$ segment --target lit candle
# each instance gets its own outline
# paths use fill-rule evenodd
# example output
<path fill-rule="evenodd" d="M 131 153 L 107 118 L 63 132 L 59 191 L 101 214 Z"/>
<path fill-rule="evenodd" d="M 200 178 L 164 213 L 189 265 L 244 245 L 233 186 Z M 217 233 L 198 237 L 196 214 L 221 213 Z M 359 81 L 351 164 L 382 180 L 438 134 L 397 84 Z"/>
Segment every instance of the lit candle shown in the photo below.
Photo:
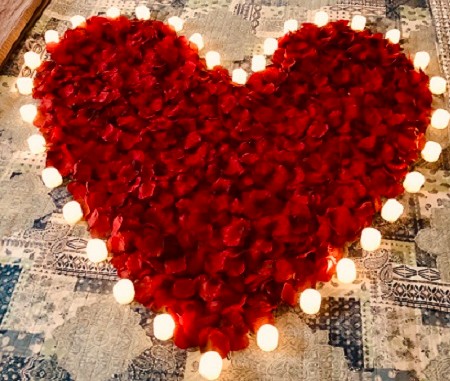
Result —
<path fill-rule="evenodd" d="M 436 109 L 433 114 L 431 120 L 431 126 L 437 129 L 443 129 L 447 128 L 448 125 L 450 120 L 450 114 L 447 110 L 441 109 Z"/>
<path fill-rule="evenodd" d="M 57 187 L 61 185 L 63 181 L 62 177 L 58 170 L 56 168 L 52 167 L 46 167 L 42 172 L 42 179 L 44 183 L 45 186 L 52 189 Z"/>
<path fill-rule="evenodd" d="M 443 78 L 439 76 L 433 76 L 430 80 L 430 85 L 429 83 L 430 90 L 433 94 L 438 95 L 443 94 L 446 90 L 446 80 Z"/>
<path fill-rule="evenodd" d="M 90 261 L 94 263 L 98 263 L 103 261 L 107 259 L 108 255 L 108 252 L 106 244 L 103 240 L 95 238 L 93 239 L 89 239 L 87 243 L 86 250 L 87 256 Z"/>
<path fill-rule="evenodd" d="M 425 181 L 425 177 L 420 173 L 415 171 L 407 174 L 404 180 L 403 185 L 406 191 L 410 193 L 415 193 L 419 192 L 421 188 L 424 185 Z"/>
<path fill-rule="evenodd" d="M 83 216 L 83 212 L 80 205 L 77 201 L 70 201 L 63 206 L 62 210 L 63 216 L 66 222 L 71 225 L 75 224 L 79 221 L 80 221 Z"/>
<path fill-rule="evenodd" d="M 28 145 L 30 150 L 33 154 L 39 154 L 45 152 L 46 148 L 46 142 L 43 136 L 42 136 L 38 134 L 32 134 L 27 140 Z"/>
<path fill-rule="evenodd" d="M 137 19 L 144 20 L 149 20 L 150 18 L 150 12 L 149 8 L 144 5 L 140 5 L 135 8 L 135 12 Z"/>
<path fill-rule="evenodd" d="M 424 71 L 429 64 L 430 60 L 430 56 L 427 52 L 423 51 L 422 51 L 415 53 L 414 62 L 414 67 L 418 70 L 420 69 Z"/>
<path fill-rule="evenodd" d="M 176 16 L 173 16 L 168 19 L 168 24 L 173 27 L 176 32 L 178 32 L 182 30 L 183 28 L 184 22 L 180 17 Z"/>
<path fill-rule="evenodd" d="M 270 37 L 265 39 L 263 47 L 264 53 L 266 55 L 273 55 L 276 50 L 278 47 L 278 41 L 274 38 Z"/>
<path fill-rule="evenodd" d="M 113 290 L 113 295 L 115 299 L 118 303 L 123 305 L 128 304 L 130 304 L 134 299 L 135 294 L 134 285 L 132 281 L 128 279 L 121 279 L 114 285 Z"/>
<path fill-rule="evenodd" d="M 237 68 L 232 71 L 232 82 L 243 85 L 245 84 L 247 79 L 247 75 L 246 71 L 241 68 Z"/>
<path fill-rule="evenodd" d="M 354 261 L 348 258 L 342 258 L 337 264 L 336 271 L 338 280 L 342 283 L 347 284 L 353 283 L 357 276 L 356 267 Z"/>
<path fill-rule="evenodd" d="M 388 199 L 381 209 L 381 217 L 385 220 L 389 222 L 394 222 L 398 220 L 403 213 L 404 209 L 403 205 L 395 199 Z"/>
<path fill-rule="evenodd" d="M 46 44 L 53 43 L 58 43 L 59 41 L 59 36 L 57 31 L 53 30 L 48 30 L 47 32 L 46 30 L 44 37 Z"/>
<path fill-rule="evenodd" d="M 361 246 L 364 250 L 369 251 L 374 251 L 378 249 L 380 247 L 381 243 L 381 235 L 380 231 L 374 228 L 364 228 L 362 231 L 360 240 Z"/>
<path fill-rule="evenodd" d="M 158 340 L 165 341 L 171 339 L 173 335 L 175 328 L 175 324 L 174 320 L 170 314 L 164 313 L 166 314 L 161 314 L 156 316 L 153 321 L 153 329 L 154 335 Z"/>
<path fill-rule="evenodd" d="M 285 33 L 296 31 L 298 28 L 298 21 L 294 19 L 289 19 L 291 20 L 286 20 L 284 23 L 284 33 L 287 34 Z"/>
<path fill-rule="evenodd" d="M 28 77 L 22 77 L 17 79 L 16 85 L 20 94 L 24 95 L 28 95 L 32 94 L 33 86 L 33 79 Z"/>
<path fill-rule="evenodd" d="M 70 19 L 71 25 L 72 23 L 72 28 L 74 29 L 80 26 L 86 22 L 86 20 L 83 16 L 79 15 L 75 15 Z"/>
<path fill-rule="evenodd" d="M 21 106 L 19 110 L 22 120 L 28 123 L 33 123 L 34 120 L 37 114 L 37 108 L 35 105 L 31 104 L 27 104 L 22 106 Z"/>
<path fill-rule="evenodd" d="M 400 30 L 396 29 L 392 29 L 388 31 L 387 30 L 385 37 L 390 42 L 394 44 L 395 44 L 399 43 L 401 35 Z"/>
<path fill-rule="evenodd" d="M 268 352 L 275 350 L 277 348 L 279 339 L 279 333 L 276 327 L 270 324 L 263 324 L 259 329 L 257 333 L 257 344 L 261 350 Z"/>
<path fill-rule="evenodd" d="M 109 18 L 113 19 L 118 18 L 121 14 L 120 8 L 114 6 L 112 7 L 111 7 L 107 10 L 106 15 Z"/>
<path fill-rule="evenodd" d="M 41 63 L 40 55 L 34 52 L 30 51 L 24 54 L 24 61 L 26 66 L 27 66 L 32 70 L 33 70 L 39 67 Z"/>
<path fill-rule="evenodd" d="M 366 22 L 366 18 L 364 16 L 360 15 L 354 15 L 351 21 L 351 29 L 355 30 L 356 31 L 360 31 L 364 30 Z"/>
<path fill-rule="evenodd" d="M 310 289 L 306 289 L 301 293 L 299 302 L 300 306 L 304 313 L 309 314 L 315 314 L 319 312 L 321 304 L 321 295 L 317 290 L 309 288 Z"/>
<path fill-rule="evenodd" d="M 221 357 L 219 353 L 215 351 L 209 351 L 202 354 L 199 363 L 199 372 L 201 376 L 208 380 L 215 380 L 219 378 L 222 370 L 223 362 Z"/>
<path fill-rule="evenodd" d="M 315 24 L 319 27 L 321 27 L 327 24 L 329 20 L 329 16 L 328 16 L 327 12 L 323 11 L 317 11 L 314 18 L 314 24 Z"/>
<path fill-rule="evenodd" d="M 436 142 L 432 141 L 428 141 L 421 152 L 422 158 L 428 162 L 434 162 L 438 161 L 439 158 L 442 151 L 442 148 L 440 144 Z"/>
<path fill-rule="evenodd" d="M 204 43 L 202 35 L 199 33 L 194 33 L 189 39 L 189 41 L 193 43 L 197 46 L 198 50 L 202 50 L 204 46 Z"/>
<path fill-rule="evenodd" d="M 207 67 L 208 69 L 212 69 L 216 66 L 220 65 L 221 58 L 219 53 L 215 51 L 208 51 L 205 56 Z"/>
<path fill-rule="evenodd" d="M 264 70 L 266 66 L 266 60 L 264 55 L 256 55 L 252 57 L 252 61 L 251 68 L 253 72 L 256 72 Z"/>

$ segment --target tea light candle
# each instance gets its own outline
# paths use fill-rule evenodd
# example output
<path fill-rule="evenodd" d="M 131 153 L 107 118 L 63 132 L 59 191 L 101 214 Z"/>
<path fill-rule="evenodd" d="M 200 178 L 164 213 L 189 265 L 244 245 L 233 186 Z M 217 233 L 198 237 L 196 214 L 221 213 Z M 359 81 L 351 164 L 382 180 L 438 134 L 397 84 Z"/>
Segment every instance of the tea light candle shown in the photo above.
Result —
<path fill-rule="evenodd" d="M 278 42 L 275 38 L 269 37 L 271 38 L 266 38 L 263 45 L 263 50 L 265 55 L 273 55 L 276 50 L 278 47 Z"/>
<path fill-rule="evenodd" d="M 407 174 L 404 180 L 403 185 L 406 191 L 410 193 L 415 193 L 419 192 L 421 188 L 424 185 L 425 181 L 425 177 L 420 173 L 415 171 Z"/>
<path fill-rule="evenodd" d="M 70 20 L 70 21 L 72 25 L 72 29 L 74 29 L 80 26 L 86 22 L 86 20 L 83 16 L 79 15 L 74 15 Z"/>
<path fill-rule="evenodd" d="M 388 31 L 387 30 L 385 37 L 390 42 L 393 44 L 395 44 L 399 43 L 401 35 L 400 30 L 396 29 L 392 29 Z"/>
<path fill-rule="evenodd" d="M 437 162 L 442 151 L 442 148 L 440 144 L 436 142 L 432 141 L 428 141 L 421 152 L 422 158 L 428 162 Z"/>
<path fill-rule="evenodd" d="M 220 65 L 221 59 L 220 55 L 218 52 L 214 51 L 208 51 L 205 56 L 207 67 L 208 69 L 212 69 L 216 66 Z"/>
<path fill-rule="evenodd" d="M 285 33 L 296 31 L 298 28 L 298 21 L 294 19 L 289 19 L 291 20 L 286 20 L 284 23 L 284 33 L 287 34 Z"/>
<path fill-rule="evenodd" d="M 32 71 L 33 70 L 39 67 L 41 63 L 40 55 L 32 51 L 31 51 L 24 53 L 24 59 L 25 65 L 29 67 Z"/>
<path fill-rule="evenodd" d="M 118 7 L 112 6 L 114 7 L 111 7 L 107 10 L 106 15 L 109 18 L 114 19 L 120 17 L 121 13 L 120 9 Z"/>
<path fill-rule="evenodd" d="M 245 84 L 247 79 L 247 75 L 246 71 L 241 68 L 237 68 L 232 71 L 232 82 L 243 85 Z"/>
<path fill-rule="evenodd" d="M 149 20 L 150 18 L 150 12 L 149 8 L 144 5 L 139 5 L 141 6 L 137 6 L 135 9 L 136 18 L 140 20 Z"/>
<path fill-rule="evenodd" d="M 394 222 L 398 220 L 403 213 L 404 209 L 403 205 L 395 199 L 388 199 L 381 209 L 381 217 L 385 220 L 389 222 Z"/>
<path fill-rule="evenodd" d="M 22 120 L 28 123 L 33 123 L 34 120 L 37 114 L 37 108 L 35 105 L 31 104 L 27 104 L 22 106 L 21 106 L 19 110 Z"/>
<path fill-rule="evenodd" d="M 165 341 L 171 339 L 173 336 L 175 328 L 175 324 L 174 320 L 170 314 L 164 313 L 166 314 L 161 314 L 156 316 L 153 321 L 153 329 L 154 335 L 158 340 Z"/>
<path fill-rule="evenodd" d="M 259 329 L 257 333 L 257 339 L 256 337 L 258 347 L 265 352 L 269 352 L 274 350 L 277 348 L 279 339 L 279 333 L 276 327 L 270 324 L 263 324 Z"/>
<path fill-rule="evenodd" d="M 58 43 L 59 41 L 59 36 L 57 31 L 53 30 L 47 30 L 44 35 L 44 37 L 46 44 L 53 43 Z"/>
<path fill-rule="evenodd" d="M 380 247 L 381 243 L 381 235 L 380 231 L 374 228 L 364 228 L 362 231 L 360 240 L 361 246 L 364 250 L 369 251 L 374 251 L 378 249 Z"/>
<path fill-rule="evenodd" d="M 89 239 L 87 243 L 86 250 L 87 256 L 90 261 L 94 263 L 99 263 L 107 259 L 108 255 L 108 250 L 106 244 L 103 240 L 95 238 L 93 239 Z"/>
<path fill-rule="evenodd" d="M 80 221 L 83 216 L 83 212 L 80 205 L 77 201 L 71 201 L 69 202 L 63 206 L 62 210 L 63 216 L 66 222 L 71 225 L 75 224 L 79 221 Z"/>
<path fill-rule="evenodd" d="M 132 281 L 128 279 L 121 279 L 114 285 L 113 290 L 113 295 L 115 299 L 118 303 L 123 305 L 128 304 L 130 304 L 134 299 L 135 294 L 134 285 Z"/>
<path fill-rule="evenodd" d="M 219 353 L 215 351 L 209 351 L 202 354 L 199 363 L 199 372 L 201 376 L 208 380 L 215 380 L 219 378 L 222 370 L 223 362 L 221 357 Z"/>
<path fill-rule="evenodd" d="M 450 114 L 447 110 L 441 109 L 436 109 L 433 114 L 431 120 L 431 126 L 437 129 L 444 129 L 448 126 L 450 119 Z"/>
<path fill-rule="evenodd" d="M 266 67 L 266 60 L 264 55 L 256 55 L 252 57 L 252 61 L 251 68 L 253 72 L 256 72 L 264 70 Z"/>
<path fill-rule="evenodd" d="M 46 142 L 43 136 L 38 134 L 32 134 L 27 140 L 28 145 L 30 150 L 33 154 L 39 154 L 45 152 L 46 148 Z"/>
<path fill-rule="evenodd" d="M 317 290 L 309 288 L 310 289 L 306 289 L 301 293 L 299 301 L 300 306 L 304 313 L 309 314 L 315 314 L 319 312 L 321 304 L 321 295 Z"/>
<path fill-rule="evenodd" d="M 424 71 L 429 64 L 430 60 L 430 56 L 427 52 L 423 51 L 420 51 L 416 53 L 414 59 L 414 67 L 418 70 L 420 69 Z"/>
<path fill-rule="evenodd" d="M 338 280 L 342 283 L 347 284 L 353 283 L 357 276 L 356 267 L 354 261 L 348 258 L 342 258 L 337 264 L 336 271 Z"/>
<path fill-rule="evenodd" d="M 173 16 L 168 19 L 168 24 L 172 26 L 177 33 L 183 29 L 184 22 L 180 17 L 176 16 Z"/>
<path fill-rule="evenodd" d="M 16 85 L 18 90 L 20 94 L 24 95 L 28 95 L 32 94 L 33 86 L 33 79 L 28 77 L 22 77 L 17 79 Z"/>
<path fill-rule="evenodd" d="M 194 43 L 197 47 L 199 51 L 203 49 L 204 45 L 204 43 L 202 35 L 199 33 L 194 33 L 189 39 L 190 42 Z"/>
<path fill-rule="evenodd" d="M 327 12 L 323 11 L 317 11 L 314 17 L 314 24 L 315 24 L 319 27 L 321 27 L 327 24 L 329 20 L 329 16 L 328 16 Z"/>
<path fill-rule="evenodd" d="M 443 78 L 439 76 L 433 76 L 430 80 L 429 86 L 430 90 L 433 94 L 438 95 L 443 94 L 446 90 L 446 80 Z"/>
<path fill-rule="evenodd" d="M 45 186 L 52 189 L 57 187 L 61 185 L 63 181 L 62 177 L 58 170 L 56 168 L 52 167 L 46 167 L 42 172 L 42 179 L 44 183 Z"/>
<path fill-rule="evenodd" d="M 360 31 L 364 30 L 366 22 L 366 18 L 364 16 L 360 15 L 354 15 L 351 21 L 351 29 L 353 29 L 355 31 Z"/>

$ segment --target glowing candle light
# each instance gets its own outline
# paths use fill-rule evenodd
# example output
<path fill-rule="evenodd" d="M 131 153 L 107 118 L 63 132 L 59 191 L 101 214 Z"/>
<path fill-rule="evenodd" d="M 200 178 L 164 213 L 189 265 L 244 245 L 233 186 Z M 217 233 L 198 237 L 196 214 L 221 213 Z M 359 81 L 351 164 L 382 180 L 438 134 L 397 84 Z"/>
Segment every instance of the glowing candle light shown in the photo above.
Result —
<path fill-rule="evenodd" d="M 298 28 L 298 21 L 294 19 L 289 19 L 291 20 L 286 20 L 284 24 L 284 33 L 287 34 L 285 33 L 296 31 Z"/>
<path fill-rule="evenodd" d="M 20 94 L 24 95 L 28 95 L 32 94 L 33 86 L 33 79 L 28 77 L 22 77 L 17 79 L 16 85 L 18 90 Z"/>
<path fill-rule="evenodd" d="M 112 6 L 114 7 L 111 7 L 107 10 L 106 15 L 109 18 L 114 19 L 120 17 L 121 13 L 120 9 L 118 7 Z"/>
<path fill-rule="evenodd" d="M 172 26 L 176 32 L 178 32 L 182 30 L 184 25 L 184 21 L 179 17 L 177 16 L 173 16 L 168 19 L 168 24 Z"/>
<path fill-rule="evenodd" d="M 53 30 L 47 30 L 45 33 L 44 37 L 46 44 L 53 43 L 58 43 L 59 41 L 59 35 L 57 31 Z"/>
<path fill-rule="evenodd" d="M 270 38 L 272 37 L 265 39 L 263 46 L 264 54 L 267 55 L 273 55 L 276 50 L 278 47 L 278 41 L 274 38 Z"/>
<path fill-rule="evenodd" d="M 329 16 L 328 16 L 327 12 L 323 11 L 317 11 L 314 17 L 314 24 L 315 24 L 319 27 L 321 27 L 327 24 L 329 20 Z"/>
<path fill-rule="evenodd" d="M 431 126 L 437 129 L 443 129 L 447 128 L 448 125 L 450 120 L 450 114 L 447 110 L 441 109 L 436 109 L 433 114 L 431 120 Z"/>
<path fill-rule="evenodd" d="M 319 312 L 321 304 L 321 295 L 317 290 L 309 288 L 303 291 L 300 296 L 299 303 L 302 310 L 307 314 L 315 314 Z"/>
<path fill-rule="evenodd" d="M 79 15 L 74 15 L 70 20 L 70 21 L 72 25 L 72 29 L 74 29 L 80 26 L 86 22 L 86 20 L 83 16 Z"/>
<path fill-rule="evenodd" d="M 135 294 L 134 285 L 132 281 L 128 279 L 121 279 L 114 285 L 113 290 L 113 295 L 115 299 L 118 303 L 123 305 L 128 304 L 130 304 L 134 299 Z"/>
<path fill-rule="evenodd" d="M 428 162 L 434 162 L 438 161 L 439 158 L 442 151 L 442 148 L 440 144 L 436 142 L 432 141 L 428 141 L 421 152 L 422 158 Z"/>
<path fill-rule="evenodd" d="M 443 94 L 446 90 L 446 80 L 443 78 L 439 76 L 433 76 L 430 80 L 429 86 L 430 90 L 433 94 L 438 95 Z"/>
<path fill-rule="evenodd" d="M 58 170 L 56 168 L 52 167 L 46 167 L 42 172 L 42 179 L 44 183 L 45 186 L 52 189 L 57 187 L 61 185 L 63 181 L 62 177 Z"/>
<path fill-rule="evenodd" d="M 415 171 L 407 174 L 404 180 L 403 185 L 406 191 L 410 193 L 415 193 L 419 192 L 421 188 L 424 185 L 425 181 L 425 177 L 420 173 Z"/>
<path fill-rule="evenodd" d="M 237 68 L 232 71 L 232 81 L 235 83 L 243 85 L 245 84 L 247 79 L 247 75 L 246 71 L 241 68 Z"/>
<path fill-rule="evenodd" d="M 274 326 L 270 324 L 263 324 L 259 329 L 257 333 L 257 344 L 261 350 L 268 352 L 275 350 L 277 348 L 279 339 L 279 334 L 278 329 Z"/>
<path fill-rule="evenodd" d="M 40 66 L 41 62 L 40 55 L 34 52 L 30 51 L 24 54 L 24 59 L 25 65 L 29 67 L 32 71 L 33 70 Z"/>
<path fill-rule="evenodd" d="M 22 120 L 28 123 L 33 123 L 34 120 L 37 114 L 37 108 L 35 105 L 31 104 L 27 104 L 22 106 L 21 106 L 19 110 Z"/>
<path fill-rule="evenodd" d="M 150 18 L 150 12 L 149 8 L 144 5 L 139 5 L 141 6 L 137 6 L 135 9 L 136 18 L 142 20 L 149 20 Z"/>
<path fill-rule="evenodd" d="M 190 42 L 194 43 L 197 47 L 199 51 L 203 49 L 204 45 L 204 43 L 202 35 L 199 33 L 194 33 L 189 39 Z"/>
<path fill-rule="evenodd" d="M 355 31 L 360 31 L 364 30 L 366 22 L 366 18 L 364 16 L 360 15 L 354 15 L 351 21 L 351 29 L 353 29 Z"/>
<path fill-rule="evenodd" d="M 394 199 L 388 199 L 381 209 L 381 217 L 385 220 L 389 222 L 394 222 L 398 220 L 403 213 L 404 209 L 403 205 L 401 203 Z"/>
<path fill-rule="evenodd" d="M 63 206 L 62 210 L 63 216 L 66 222 L 72 225 L 78 223 L 76 222 L 80 221 L 83 216 L 83 212 L 80 205 L 77 201 L 71 201 L 69 202 Z"/>
<path fill-rule="evenodd" d="M 216 66 L 220 65 L 221 61 L 221 58 L 219 53 L 215 51 L 208 51 L 205 56 L 207 67 L 208 69 L 212 69 Z"/>
<path fill-rule="evenodd" d="M 108 252 L 106 244 L 103 240 L 95 238 L 93 239 L 89 239 L 87 244 L 86 249 L 87 256 L 90 261 L 94 263 L 98 263 L 103 261 L 107 259 L 108 255 Z"/>
<path fill-rule="evenodd" d="M 374 228 L 364 228 L 362 231 L 360 240 L 361 246 L 364 250 L 369 251 L 374 251 L 378 249 L 380 247 L 381 243 L 381 235 L 380 231 Z"/>
<path fill-rule="evenodd" d="M 357 276 L 356 267 L 354 261 L 348 258 L 342 258 L 337 264 L 336 271 L 338 280 L 342 283 L 347 284 L 353 283 Z"/>
<path fill-rule="evenodd" d="M 209 351 L 202 354 L 199 363 L 199 372 L 201 376 L 208 380 L 214 380 L 218 379 L 222 370 L 223 362 L 221 357 L 219 353 L 215 351 Z"/>
<path fill-rule="evenodd" d="M 264 70 L 266 67 L 266 60 L 264 55 L 256 55 L 252 57 L 252 61 L 251 68 L 253 72 L 256 72 Z"/>
<path fill-rule="evenodd" d="M 175 322 L 170 314 L 164 313 L 166 314 L 161 314 L 156 316 L 153 321 L 153 329 L 154 335 L 158 340 L 165 341 L 171 339 L 173 336 L 175 328 Z"/>
<path fill-rule="evenodd" d="M 28 145 L 30 150 L 33 154 L 39 154 L 45 152 L 46 148 L 46 142 L 43 136 L 42 136 L 38 134 L 32 134 L 27 140 Z"/>
<path fill-rule="evenodd" d="M 395 44 L 399 43 L 401 35 L 400 30 L 396 29 L 392 29 L 388 31 L 387 30 L 385 37 L 390 42 L 394 44 Z"/>
<path fill-rule="evenodd" d="M 427 52 L 423 51 L 422 51 L 415 53 L 414 62 L 414 67 L 418 70 L 420 69 L 424 71 L 429 64 L 430 60 L 430 56 Z"/>

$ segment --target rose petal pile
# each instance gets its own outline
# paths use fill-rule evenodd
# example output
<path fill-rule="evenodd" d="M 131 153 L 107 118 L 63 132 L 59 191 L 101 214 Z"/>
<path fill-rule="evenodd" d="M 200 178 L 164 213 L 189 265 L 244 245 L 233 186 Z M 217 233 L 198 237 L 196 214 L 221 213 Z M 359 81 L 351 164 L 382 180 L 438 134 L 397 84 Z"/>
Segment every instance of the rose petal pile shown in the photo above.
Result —
<path fill-rule="evenodd" d="M 249 331 L 273 320 L 272 311 L 282 302 L 296 304 L 299 292 L 331 277 L 345 244 L 358 238 L 362 229 L 370 225 L 383 197 L 393 198 L 403 192 L 402 180 L 424 144 L 424 134 L 429 123 L 432 99 L 426 74 L 417 71 L 398 46 L 369 31 L 353 32 L 344 21 L 332 22 L 321 28 L 309 23 L 279 39 L 279 46 L 266 70 L 253 74 L 244 87 L 233 84 L 227 71 L 220 66 L 208 71 L 195 46 L 161 22 L 91 17 L 83 27 L 67 31 L 59 43 L 47 45 L 51 58 L 38 69 L 33 96 L 41 101 L 35 123 L 48 141 L 47 165 L 53 166 L 70 179 L 69 190 L 81 205 L 92 236 L 106 239 L 119 275 L 134 281 L 137 301 L 156 311 L 167 311 L 176 319 L 175 343 L 182 348 L 197 346 L 218 351 L 222 354 L 247 347 Z"/>

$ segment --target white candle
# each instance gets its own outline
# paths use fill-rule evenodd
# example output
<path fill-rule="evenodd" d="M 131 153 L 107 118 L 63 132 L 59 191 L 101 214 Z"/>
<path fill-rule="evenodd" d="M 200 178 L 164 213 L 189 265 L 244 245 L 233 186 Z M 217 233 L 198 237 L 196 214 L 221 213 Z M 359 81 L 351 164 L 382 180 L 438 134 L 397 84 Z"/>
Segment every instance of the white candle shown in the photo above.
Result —
<path fill-rule="evenodd" d="M 150 12 L 149 8 L 144 5 L 139 5 L 141 6 L 137 6 L 135 9 L 136 18 L 140 20 L 149 20 L 150 18 Z"/>
<path fill-rule="evenodd" d="M 128 304 L 130 304 L 134 299 L 135 294 L 134 285 L 132 281 L 128 279 L 121 279 L 114 285 L 113 290 L 113 295 L 115 299 L 118 303 L 123 305 Z"/>
<path fill-rule="evenodd" d="M 59 36 L 57 31 L 53 30 L 47 30 L 45 33 L 44 37 L 46 44 L 53 43 L 58 43 L 59 41 Z"/>
<path fill-rule="evenodd" d="M 202 354 L 199 363 L 199 372 L 202 377 L 208 380 L 215 380 L 219 378 L 222 370 L 223 362 L 221 357 L 219 353 L 215 351 L 209 351 Z"/>
<path fill-rule="evenodd" d="M 266 60 L 264 55 L 256 55 L 252 57 L 252 61 L 251 68 L 253 72 L 256 72 L 264 70 L 266 67 Z"/>
<path fill-rule="evenodd" d="M 321 27 L 327 24 L 329 20 L 329 16 L 328 16 L 327 12 L 323 11 L 317 11 L 314 17 L 314 24 L 315 24 L 319 27 Z"/>
<path fill-rule="evenodd" d="M 19 110 L 22 120 L 28 123 L 33 123 L 34 120 L 37 114 L 37 108 L 35 105 L 31 104 L 27 104 L 22 106 L 21 106 Z"/>
<path fill-rule="evenodd" d="M 430 56 L 427 52 L 423 51 L 422 51 L 415 53 L 414 62 L 414 67 L 418 70 L 420 69 L 424 71 L 429 64 L 430 60 Z"/>
<path fill-rule="evenodd" d="M 392 29 L 388 31 L 387 30 L 385 37 L 390 42 L 394 44 L 395 44 L 399 43 L 401 35 L 400 30 L 396 29 Z"/>
<path fill-rule="evenodd" d="M 243 85 L 246 83 L 247 78 L 247 74 L 245 70 L 241 68 L 237 68 L 232 71 L 232 82 Z"/>
<path fill-rule="evenodd" d="M 432 141 L 428 141 L 421 152 L 422 158 L 428 162 L 434 162 L 438 161 L 439 158 L 442 151 L 442 148 L 440 144 L 436 142 Z"/>
<path fill-rule="evenodd" d="M 438 95 L 443 94 L 446 90 L 446 80 L 443 78 L 439 76 L 433 76 L 430 80 L 430 90 L 433 94 Z"/>
<path fill-rule="evenodd" d="M 304 313 L 309 314 L 315 314 L 319 312 L 321 304 L 321 295 L 317 290 L 309 288 L 303 291 L 300 296 L 299 302 L 300 306 Z"/>
<path fill-rule="evenodd" d="M 348 258 L 342 258 L 337 264 L 336 271 L 338 280 L 342 283 L 347 284 L 353 283 L 357 276 L 356 267 L 354 261 Z"/>
<path fill-rule="evenodd" d="M 103 240 L 95 238 L 93 239 L 89 239 L 87 243 L 86 250 L 87 256 L 90 261 L 94 263 L 98 263 L 103 261 L 107 259 L 108 255 L 108 250 L 106 244 Z"/>
<path fill-rule="evenodd" d="M 75 15 L 70 19 L 71 25 L 72 23 L 72 28 L 74 29 L 80 26 L 86 22 L 86 20 L 83 16 L 79 15 Z"/>
<path fill-rule="evenodd" d="M 32 51 L 29 51 L 24 54 L 24 59 L 25 65 L 29 67 L 32 71 L 33 70 L 39 67 L 41 63 L 40 55 Z"/>
<path fill-rule="evenodd" d="M 171 339 L 173 336 L 175 328 L 175 324 L 174 320 L 170 314 L 164 313 L 166 314 L 161 314 L 156 316 L 153 321 L 153 329 L 154 335 L 158 340 L 165 341 Z"/>
<path fill-rule="evenodd" d="M 208 69 L 212 69 L 216 66 L 220 65 L 221 59 L 220 55 L 218 52 L 214 51 L 208 51 L 205 56 L 207 67 Z"/>
<path fill-rule="evenodd" d="M 190 42 L 194 43 L 197 47 L 199 51 L 203 49 L 204 45 L 204 43 L 202 35 L 199 33 L 194 33 L 189 39 Z"/>
<path fill-rule="evenodd" d="M 28 95 L 32 94 L 33 86 L 33 79 L 28 77 L 22 77 L 17 79 L 16 85 L 20 94 L 24 95 Z"/>
<path fill-rule="evenodd" d="M 262 350 L 268 352 L 275 350 L 277 348 L 279 339 L 279 334 L 278 329 L 274 326 L 270 324 L 263 324 L 259 329 L 257 333 L 257 339 L 256 337 L 258 347 Z"/>
<path fill-rule="evenodd" d="M 46 167 L 42 172 L 42 179 L 44 183 L 45 186 L 52 189 L 57 187 L 61 185 L 63 181 L 62 177 L 58 170 L 56 168 L 52 167 Z"/>
<path fill-rule="evenodd" d="M 71 225 L 75 224 L 79 221 L 80 221 L 83 216 L 83 212 L 81 207 L 79 203 L 76 201 L 70 201 L 63 206 L 62 210 L 63 216 L 66 222 Z"/>
<path fill-rule="evenodd" d="M 404 209 L 403 205 L 395 199 L 388 199 L 381 209 L 381 217 L 385 220 L 389 222 L 394 222 L 398 220 L 403 213 Z"/>
<path fill-rule="evenodd" d="M 173 16 L 168 19 L 168 24 L 172 26 L 177 33 L 183 29 L 184 22 L 180 17 L 176 16 Z"/>
<path fill-rule="evenodd" d="M 39 154 L 45 152 L 46 148 L 46 142 L 43 136 L 38 134 L 32 134 L 27 140 L 28 145 L 30 150 L 33 154 Z"/>
<path fill-rule="evenodd" d="M 294 19 L 289 19 L 291 20 L 286 20 L 284 23 L 284 33 L 287 34 L 285 33 L 296 31 L 298 28 L 298 21 Z"/>
<path fill-rule="evenodd" d="M 276 50 L 278 47 L 278 42 L 275 38 L 269 37 L 271 38 L 266 38 L 263 45 L 264 54 L 267 55 L 273 55 Z"/>
<path fill-rule="evenodd" d="M 433 114 L 431 120 L 431 126 L 437 129 L 443 129 L 447 128 L 448 125 L 450 120 L 450 114 L 447 110 L 441 109 L 436 109 Z"/>
<path fill-rule="evenodd" d="M 380 231 L 374 228 L 364 228 L 362 231 L 360 240 L 361 246 L 364 250 L 369 251 L 374 251 L 378 249 L 380 247 L 381 243 L 381 235 Z"/>
<path fill-rule="evenodd" d="M 415 193 L 419 192 L 421 188 L 424 185 L 425 181 L 425 177 L 420 173 L 415 171 L 407 174 L 404 180 L 403 185 L 406 191 L 410 193 Z"/>
<path fill-rule="evenodd" d="M 364 16 L 360 15 L 354 15 L 351 21 L 351 29 L 355 30 L 356 31 L 360 31 L 364 30 L 366 22 L 366 18 Z"/>
<path fill-rule="evenodd" d="M 107 10 L 106 15 L 109 18 L 114 19 L 120 17 L 121 13 L 120 9 L 118 7 L 112 6 L 114 7 L 111 7 Z"/>

